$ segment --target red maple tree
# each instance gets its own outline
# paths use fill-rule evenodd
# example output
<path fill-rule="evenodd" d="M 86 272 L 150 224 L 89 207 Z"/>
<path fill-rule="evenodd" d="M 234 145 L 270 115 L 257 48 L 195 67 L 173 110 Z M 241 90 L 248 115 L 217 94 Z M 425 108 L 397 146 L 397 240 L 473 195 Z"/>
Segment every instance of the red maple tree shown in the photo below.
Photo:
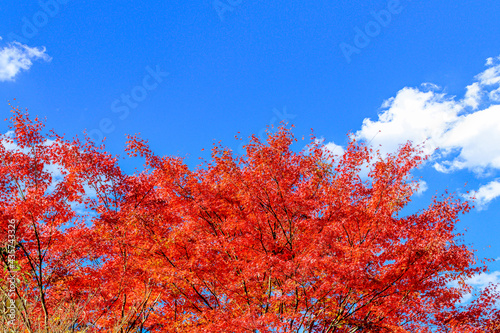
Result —
<path fill-rule="evenodd" d="M 214 145 L 211 161 L 191 171 L 180 158 L 156 156 L 139 136 L 130 137 L 126 150 L 129 155 L 145 158 L 144 171 L 131 175 L 122 173 L 117 159 L 89 141 L 67 140 L 55 134 L 43 135 L 43 122 L 13 107 L 12 136 L 3 136 L 0 151 L 0 217 L 3 270 L 0 274 L 2 295 L 2 329 L 26 332 L 462 332 L 498 332 L 499 314 L 495 304 L 499 296 L 492 285 L 469 304 L 461 304 L 462 297 L 472 289 L 464 282 L 473 275 L 486 271 L 486 266 L 477 266 L 473 251 L 461 243 L 455 228 L 459 215 L 470 210 L 469 203 L 448 194 L 435 198 L 429 207 L 411 215 L 399 216 L 417 189 L 410 172 L 423 161 L 420 151 L 408 142 L 394 154 L 382 158 L 362 143 L 351 140 L 342 156 L 334 156 L 315 139 L 300 153 L 290 149 L 295 140 L 290 128 L 282 126 L 264 142 L 253 136 L 244 156 L 234 156 L 230 149 Z M 6 231 L 13 220 L 15 225 L 15 243 Z M 370 170 L 366 179 L 359 176 L 363 168 Z"/>

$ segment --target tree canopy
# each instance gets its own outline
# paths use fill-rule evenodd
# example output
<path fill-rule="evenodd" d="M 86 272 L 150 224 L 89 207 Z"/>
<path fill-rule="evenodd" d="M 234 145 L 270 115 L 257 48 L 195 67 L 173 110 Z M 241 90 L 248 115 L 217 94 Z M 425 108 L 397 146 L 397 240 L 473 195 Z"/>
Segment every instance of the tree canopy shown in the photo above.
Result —
<path fill-rule="evenodd" d="M 13 135 L 4 135 L 0 147 L 0 220 L 3 269 L 1 273 L 2 331 L 40 332 L 496 332 L 499 328 L 498 296 L 493 285 L 483 291 L 470 303 L 461 303 L 462 297 L 473 290 L 465 282 L 469 278 L 488 269 L 484 263 L 479 265 L 472 249 L 464 245 L 456 228 L 460 215 L 471 208 L 470 203 L 453 194 L 434 197 L 430 206 L 408 216 L 401 213 L 418 188 L 410 172 L 425 160 L 417 147 L 408 142 L 390 156 L 377 155 L 368 145 L 351 138 L 342 156 L 333 155 L 313 135 L 308 146 L 298 153 L 290 148 L 295 141 L 291 127 L 283 125 L 263 142 L 253 135 L 243 156 L 235 156 L 230 149 L 214 144 L 211 160 L 191 171 L 181 158 L 156 155 L 141 137 L 131 135 L 125 150 L 130 157 L 140 157 L 145 160 L 144 169 L 132 175 L 122 172 L 117 158 L 89 140 L 67 139 L 55 133 L 45 134 L 43 122 L 14 107 L 10 122 Z"/>

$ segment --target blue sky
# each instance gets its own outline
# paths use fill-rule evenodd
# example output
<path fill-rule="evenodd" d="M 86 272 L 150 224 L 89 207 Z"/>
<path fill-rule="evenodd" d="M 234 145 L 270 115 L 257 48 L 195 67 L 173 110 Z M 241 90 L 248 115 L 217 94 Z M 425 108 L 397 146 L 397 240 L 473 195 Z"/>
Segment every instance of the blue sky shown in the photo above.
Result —
<path fill-rule="evenodd" d="M 462 194 L 467 190 L 478 192 L 478 208 L 463 217 L 459 227 L 469 229 L 464 240 L 478 250 L 478 257 L 499 258 L 500 158 L 500 34 L 498 1 L 396 1 L 319 1 L 261 2 L 245 0 L 205 0 L 194 2 L 47 0 L 4 0 L 0 5 L 0 95 L 4 118 L 10 116 L 7 100 L 47 119 L 47 127 L 72 137 L 87 129 L 96 140 L 106 135 L 106 149 L 115 154 L 123 154 L 125 135 L 140 132 L 157 154 L 186 156 L 189 166 L 197 166 L 199 157 L 207 158 L 213 142 L 219 141 L 241 153 L 241 144 L 233 138 L 239 131 L 244 138 L 253 133 L 262 134 L 266 126 L 285 120 L 294 124 L 296 137 L 308 136 L 311 130 L 340 153 L 350 131 L 390 152 L 406 140 L 421 141 L 427 139 L 427 151 L 432 154 L 430 161 L 414 174 L 422 178 L 425 191 L 415 198 L 411 209 L 423 208 L 430 203 L 432 195 L 448 190 Z M 491 263 L 491 274 L 478 277 L 475 282 L 500 280 L 500 264 Z M 123 168 L 132 170 L 136 162 L 124 161 Z M 0 132 L 7 132 L 7 123 L 1 123 Z"/>

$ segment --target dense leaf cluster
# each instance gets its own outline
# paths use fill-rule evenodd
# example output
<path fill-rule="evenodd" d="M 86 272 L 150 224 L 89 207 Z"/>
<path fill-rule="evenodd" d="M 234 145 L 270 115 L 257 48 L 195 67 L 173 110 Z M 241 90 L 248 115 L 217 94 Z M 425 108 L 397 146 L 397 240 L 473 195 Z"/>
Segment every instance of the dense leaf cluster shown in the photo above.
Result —
<path fill-rule="evenodd" d="M 144 170 L 133 175 L 122 173 L 117 159 L 89 141 L 67 140 L 55 134 L 43 136 L 43 123 L 14 108 L 11 120 L 13 136 L 3 136 L 0 148 L 0 244 L 5 244 L 0 258 L 5 269 L 0 272 L 2 331 L 35 332 L 493 332 L 498 330 L 497 294 L 492 286 L 467 305 L 461 304 L 461 297 L 472 290 L 463 282 L 475 274 L 485 271 L 487 267 L 477 267 L 472 250 L 460 243 L 455 228 L 459 214 L 469 210 L 469 204 L 449 195 L 434 199 L 429 207 L 407 217 L 400 214 L 418 188 L 409 172 L 423 161 L 419 150 L 407 142 L 393 155 L 381 157 L 364 144 L 351 140 L 343 156 L 333 156 L 313 137 L 306 149 L 298 153 L 291 150 L 294 139 L 290 128 L 282 126 L 263 143 L 253 136 L 244 156 L 234 156 L 231 150 L 216 146 L 212 150 L 212 160 L 193 171 L 180 158 L 156 156 L 139 137 L 130 137 L 126 152 L 145 159 Z M 9 257 L 7 228 L 11 220 L 16 221 L 14 257 Z M 14 322 L 9 321 L 9 303 L 14 302 Z M 12 276 L 15 280 L 13 293 L 8 293 Z"/>

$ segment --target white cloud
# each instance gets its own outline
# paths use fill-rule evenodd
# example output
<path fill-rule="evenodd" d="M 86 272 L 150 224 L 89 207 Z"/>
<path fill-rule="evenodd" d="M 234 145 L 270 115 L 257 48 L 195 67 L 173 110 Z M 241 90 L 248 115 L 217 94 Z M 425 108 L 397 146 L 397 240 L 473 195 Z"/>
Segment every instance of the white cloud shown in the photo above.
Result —
<path fill-rule="evenodd" d="M 420 180 L 416 183 L 417 191 L 415 194 L 418 196 L 422 195 L 426 190 L 427 192 L 428 187 L 427 183 L 425 181 L 421 180 Z"/>
<path fill-rule="evenodd" d="M 500 284 L 500 271 L 496 271 L 489 273 L 480 273 L 473 276 L 465 280 L 464 283 L 471 286 L 477 291 L 482 291 L 487 287 L 492 284 Z M 472 293 L 467 293 L 461 298 L 461 303 L 465 303 L 472 299 Z M 458 287 L 458 281 L 454 281 L 449 284 L 452 287 Z M 498 291 L 500 291 L 498 285 L 494 288 Z"/>
<path fill-rule="evenodd" d="M 5 81 L 13 81 L 18 73 L 23 70 L 29 70 L 33 64 L 33 61 L 38 60 L 51 61 L 51 57 L 46 53 L 46 49 L 44 47 L 40 48 L 34 47 L 33 48 L 18 42 L 9 43 L 1 49 L 0 47 L 0 82 Z"/>
<path fill-rule="evenodd" d="M 481 100 L 481 88 L 478 82 L 474 82 L 474 83 L 466 87 L 466 92 L 464 100 L 464 104 L 473 108 L 473 109 L 477 109 Z"/>
<path fill-rule="evenodd" d="M 486 59 L 487 69 L 475 76 L 474 82 L 465 87 L 464 97 L 460 99 L 442 92 L 438 86 L 427 82 L 418 88 L 405 87 L 392 97 L 383 102 L 377 119 L 364 119 L 360 129 L 356 132 L 355 137 L 368 143 L 384 154 L 395 152 L 401 144 L 411 141 L 422 146 L 424 154 L 429 154 L 435 169 L 439 172 L 447 173 L 465 169 L 483 177 L 491 176 L 500 169 L 500 56 Z M 483 207 L 500 194 L 500 183 L 496 179 L 475 192 L 478 201 L 478 207 Z M 329 144 L 336 147 L 334 143 Z"/>
<path fill-rule="evenodd" d="M 324 145 L 326 149 L 328 149 L 332 154 L 341 156 L 344 154 L 344 150 L 342 146 L 338 145 L 333 142 L 330 142 Z"/>
<path fill-rule="evenodd" d="M 500 271 L 495 271 L 491 273 L 483 273 L 477 274 L 470 278 L 465 281 L 466 283 L 478 288 L 483 289 L 492 283 L 495 284 L 500 283 Z"/>
<path fill-rule="evenodd" d="M 2 135 L 0 133 L 0 144 L 8 151 L 13 151 L 20 152 L 24 154 L 30 154 L 31 147 L 20 148 L 13 140 L 15 135 L 13 131 L 9 131 Z M 58 184 L 63 178 L 62 171 L 61 173 L 62 166 L 57 164 L 44 164 L 43 171 L 48 173 L 52 176 L 52 181 L 47 190 L 48 192 L 52 192 Z M 56 142 L 52 140 L 46 139 L 43 145 L 48 147 Z"/>
<path fill-rule="evenodd" d="M 6 150 L 10 150 L 17 149 L 17 145 L 14 143 L 7 140 L 5 139 L 12 139 L 14 136 L 14 131 L 7 131 L 4 135 L 0 136 L 0 142 L 4 147 Z"/>
<path fill-rule="evenodd" d="M 365 119 L 360 130 L 355 134 L 359 139 L 363 139 L 375 146 L 381 145 L 380 149 L 382 153 L 394 152 L 400 144 L 410 140 L 417 144 L 425 142 L 424 153 L 429 154 L 436 160 L 435 167 L 439 172 L 447 172 L 463 169 L 467 169 L 480 173 L 485 172 L 488 168 L 500 169 L 500 106 L 495 103 L 500 100 L 500 57 L 487 59 L 488 68 L 476 76 L 476 81 L 466 87 L 466 93 L 462 100 L 437 91 L 438 87 L 427 84 L 421 88 L 403 88 L 393 97 L 384 102 L 377 120 Z M 440 148 L 436 153 L 435 148 Z"/>
<path fill-rule="evenodd" d="M 54 163 L 49 164 L 45 163 L 42 171 L 49 173 L 51 177 L 51 182 L 44 193 L 47 195 L 53 193 L 58 185 L 65 179 L 65 174 L 67 174 L 68 170 L 60 164 Z M 9 131 L 4 134 L 0 134 L 0 144 L 8 151 L 16 151 L 25 154 L 30 154 L 30 147 L 21 148 L 12 140 L 15 136 L 14 131 Z M 86 223 L 91 223 L 91 217 L 96 215 L 95 211 L 86 208 L 85 203 L 81 203 L 74 201 L 68 202 L 68 203 L 73 211 L 81 217 L 83 218 Z M 83 182 L 84 198 L 97 198 L 97 194 L 95 189 L 86 183 Z M 53 140 L 47 139 L 43 143 L 44 146 L 48 146 L 59 143 Z M 103 179 L 102 184 L 111 184 L 111 182 Z"/>
<path fill-rule="evenodd" d="M 469 194 L 468 198 L 475 197 L 476 199 L 476 205 L 480 210 L 485 208 L 491 201 L 500 196 L 500 180 L 495 180 L 485 185 L 480 187 L 477 191 L 473 191 Z"/>
<path fill-rule="evenodd" d="M 68 171 L 64 166 L 56 163 L 44 164 L 43 171 L 49 173 L 52 179 L 51 182 L 46 191 L 47 194 L 52 193 L 60 182 L 63 181 Z M 14 131 L 7 131 L 4 135 L 0 134 L 0 144 L 8 151 L 16 151 L 25 154 L 30 154 L 31 147 L 20 148 L 13 140 L 15 136 Z M 97 198 L 97 194 L 95 189 L 86 183 L 82 184 L 86 198 Z M 46 138 L 42 146 L 60 145 L 60 143 Z M 85 205 L 76 203 L 71 203 L 71 206 L 81 209 Z M 100 182 L 104 185 L 110 185 L 111 181 L 102 178 Z"/>
<path fill-rule="evenodd" d="M 474 276 L 466 280 L 465 282 L 470 285 L 476 289 L 483 290 L 491 284 L 500 284 L 500 271 L 495 271 L 491 273 L 481 273 Z M 463 302 L 465 302 L 471 298 L 470 294 L 464 296 Z M 499 286 L 495 286 L 495 290 L 500 291 Z"/>
<path fill-rule="evenodd" d="M 500 66 L 494 64 L 493 60 L 491 65 L 491 67 L 486 70 L 478 75 L 476 77 L 481 85 L 486 86 L 494 85 L 499 83 L 500 81 Z"/>
<path fill-rule="evenodd" d="M 495 59 L 500 59 L 500 56 L 496 58 L 491 57 L 487 58 L 485 65 L 486 66 L 490 66 L 494 64 Z"/>
<path fill-rule="evenodd" d="M 474 171 L 481 171 L 488 168 L 500 169 L 500 105 L 494 105 L 482 110 L 460 117 L 453 124 L 452 128 L 443 137 L 439 144 L 446 149 L 455 149 L 460 151 L 459 156 L 454 159 L 447 162 L 453 169 L 460 169 L 467 168 Z"/>
<path fill-rule="evenodd" d="M 385 103 L 386 109 L 381 112 L 375 122 L 367 118 L 363 120 L 362 127 L 356 134 L 357 138 L 369 142 L 383 153 L 395 152 L 399 145 L 409 140 L 417 144 L 425 143 L 424 147 L 424 153 L 429 154 L 433 153 L 435 149 L 439 147 L 443 136 L 457 119 L 458 113 L 462 110 L 461 106 L 444 95 L 431 91 L 424 92 L 414 88 L 404 88 L 397 93 L 396 97 Z"/>

